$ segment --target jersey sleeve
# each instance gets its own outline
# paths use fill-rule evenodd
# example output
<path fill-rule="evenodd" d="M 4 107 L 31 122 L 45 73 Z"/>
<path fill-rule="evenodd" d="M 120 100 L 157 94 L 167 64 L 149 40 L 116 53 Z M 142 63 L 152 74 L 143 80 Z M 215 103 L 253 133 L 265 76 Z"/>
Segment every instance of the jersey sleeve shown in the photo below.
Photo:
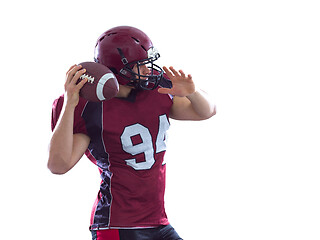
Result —
<path fill-rule="evenodd" d="M 87 132 L 86 125 L 84 120 L 82 117 L 82 112 L 86 104 L 86 102 L 84 99 L 80 99 L 79 104 L 76 106 L 74 114 L 74 123 L 73 132 L 74 134 L 78 133 L 82 133 L 88 135 Z M 51 125 L 51 130 L 53 131 L 59 119 L 60 114 L 63 106 L 64 98 L 65 97 L 61 96 L 53 102 L 52 110 Z"/>

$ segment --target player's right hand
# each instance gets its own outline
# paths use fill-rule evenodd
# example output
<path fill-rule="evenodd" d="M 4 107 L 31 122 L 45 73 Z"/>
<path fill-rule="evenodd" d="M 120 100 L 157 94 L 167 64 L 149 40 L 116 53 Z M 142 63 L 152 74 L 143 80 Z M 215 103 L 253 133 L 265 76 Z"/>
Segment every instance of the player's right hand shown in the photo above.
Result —
<path fill-rule="evenodd" d="M 80 90 L 87 81 L 87 77 L 82 80 L 77 84 L 78 79 L 79 81 L 80 76 L 86 72 L 86 69 L 80 69 L 83 67 L 80 65 L 72 65 L 66 74 L 66 79 L 64 87 L 65 89 L 65 94 L 66 104 L 73 107 L 77 106 L 79 101 L 79 94 Z"/>

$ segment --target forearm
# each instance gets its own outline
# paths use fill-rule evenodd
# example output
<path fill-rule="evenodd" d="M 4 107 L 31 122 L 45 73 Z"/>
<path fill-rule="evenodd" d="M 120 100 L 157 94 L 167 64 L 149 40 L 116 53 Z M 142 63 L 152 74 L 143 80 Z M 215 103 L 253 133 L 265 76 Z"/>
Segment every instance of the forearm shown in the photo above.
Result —
<path fill-rule="evenodd" d="M 195 92 L 185 97 L 190 100 L 192 107 L 195 112 L 200 118 L 207 119 L 215 115 L 216 113 L 216 107 L 213 101 L 209 98 L 208 94 L 201 90 L 196 90 Z"/>
<path fill-rule="evenodd" d="M 73 145 L 73 133 L 74 111 L 74 107 L 65 104 L 61 112 L 61 115 L 53 132 L 49 148 L 49 153 L 48 168 L 54 173 L 62 173 L 66 171 L 70 166 L 70 160 L 72 155 Z"/>

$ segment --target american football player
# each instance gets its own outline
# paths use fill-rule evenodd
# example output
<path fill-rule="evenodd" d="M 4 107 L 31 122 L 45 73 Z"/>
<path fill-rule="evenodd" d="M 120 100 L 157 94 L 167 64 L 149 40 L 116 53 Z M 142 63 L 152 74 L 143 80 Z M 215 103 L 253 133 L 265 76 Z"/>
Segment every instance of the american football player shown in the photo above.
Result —
<path fill-rule="evenodd" d="M 172 67 L 160 67 L 154 63 L 161 56 L 158 52 L 147 35 L 136 27 L 120 26 L 111 29 L 105 32 L 98 38 L 95 48 L 94 58 L 96 62 L 103 64 L 113 71 L 120 85 L 118 95 L 109 101 L 95 102 L 89 102 L 79 96 L 79 92 L 86 80 L 78 81 L 84 70 L 78 65 L 71 66 L 66 75 L 65 86 L 65 94 L 54 101 L 52 115 L 52 127 L 53 133 L 50 144 L 49 151 L 48 168 L 55 174 L 64 174 L 74 167 L 84 154 L 98 167 L 102 180 L 97 197 L 92 209 L 90 228 L 94 240 L 102 240 L 181 239 L 169 222 L 164 207 L 165 178 L 166 166 L 164 159 L 166 148 L 166 133 L 170 125 L 169 119 L 184 120 L 205 120 L 215 115 L 216 111 L 215 105 L 209 101 L 206 93 L 197 89 L 191 76 Z"/>

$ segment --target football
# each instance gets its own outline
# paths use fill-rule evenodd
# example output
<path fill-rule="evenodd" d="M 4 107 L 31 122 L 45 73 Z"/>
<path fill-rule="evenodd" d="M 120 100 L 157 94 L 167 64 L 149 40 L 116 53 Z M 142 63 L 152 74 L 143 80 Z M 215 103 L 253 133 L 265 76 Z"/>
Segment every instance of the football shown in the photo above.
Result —
<path fill-rule="evenodd" d="M 109 68 L 101 64 L 94 62 L 83 62 L 78 64 L 87 71 L 82 75 L 81 75 L 78 81 L 80 81 L 85 78 L 88 80 L 80 90 L 80 96 L 90 101 L 97 102 L 108 100 L 116 96 L 119 90 L 119 85 L 117 79 Z"/>

